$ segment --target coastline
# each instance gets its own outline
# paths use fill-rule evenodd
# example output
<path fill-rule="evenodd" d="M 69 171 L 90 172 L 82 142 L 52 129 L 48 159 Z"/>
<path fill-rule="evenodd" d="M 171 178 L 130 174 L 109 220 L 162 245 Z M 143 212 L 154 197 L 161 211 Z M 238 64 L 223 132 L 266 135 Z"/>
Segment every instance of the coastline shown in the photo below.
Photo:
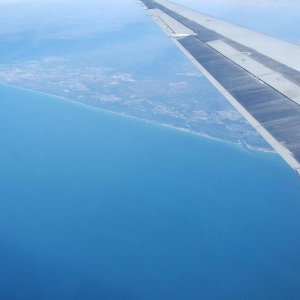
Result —
<path fill-rule="evenodd" d="M 182 132 L 182 133 L 189 134 L 208 139 L 219 142 L 225 143 L 239 147 L 243 150 L 248 150 L 261 153 L 268 153 L 273 154 L 277 152 L 272 149 L 268 149 L 254 146 L 248 144 L 244 142 L 235 142 L 216 137 L 210 135 L 206 133 L 199 132 L 176 126 L 165 123 L 160 122 L 133 116 L 129 114 L 101 108 L 96 106 L 91 105 L 64 97 L 41 91 L 9 84 L 8 83 L 0 82 L 0 86 L 3 86 L 8 88 L 17 89 L 22 91 L 34 93 L 43 96 L 54 98 L 58 100 L 62 100 L 69 103 L 84 107 L 86 109 L 95 110 L 114 115 L 132 119 L 156 126 L 160 126 L 166 128 Z"/>

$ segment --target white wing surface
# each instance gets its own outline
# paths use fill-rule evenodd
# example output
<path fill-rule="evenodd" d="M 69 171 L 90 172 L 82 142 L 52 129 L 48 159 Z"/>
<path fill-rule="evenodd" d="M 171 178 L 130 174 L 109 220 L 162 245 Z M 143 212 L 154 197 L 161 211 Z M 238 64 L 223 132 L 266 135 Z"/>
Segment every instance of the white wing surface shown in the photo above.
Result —
<path fill-rule="evenodd" d="M 300 174 L 300 46 L 289 43 L 212 17 L 186 8 L 167 0 L 141 0 L 147 8 L 151 16 L 179 48 L 248 121 L 282 157 L 292 168 Z"/>

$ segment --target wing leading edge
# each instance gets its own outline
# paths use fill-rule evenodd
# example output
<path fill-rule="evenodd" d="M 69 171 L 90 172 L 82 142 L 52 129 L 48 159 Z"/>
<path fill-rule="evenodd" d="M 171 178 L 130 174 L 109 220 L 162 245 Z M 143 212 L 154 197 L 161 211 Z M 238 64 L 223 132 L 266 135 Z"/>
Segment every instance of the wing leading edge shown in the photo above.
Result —
<path fill-rule="evenodd" d="M 248 121 L 281 156 L 292 168 L 300 174 L 300 47 L 296 45 L 279 40 L 232 24 L 191 10 L 167 0 L 141 0 L 147 8 L 151 16 L 179 48 L 227 99 Z"/>

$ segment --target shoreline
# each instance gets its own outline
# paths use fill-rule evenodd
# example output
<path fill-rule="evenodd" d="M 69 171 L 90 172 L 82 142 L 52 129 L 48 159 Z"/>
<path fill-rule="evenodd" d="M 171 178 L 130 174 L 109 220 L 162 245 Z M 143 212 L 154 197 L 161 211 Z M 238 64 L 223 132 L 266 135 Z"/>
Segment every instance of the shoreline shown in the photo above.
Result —
<path fill-rule="evenodd" d="M 49 93 L 41 91 L 9 84 L 0 81 L 0 85 L 6 87 L 34 93 L 44 96 L 55 98 L 58 100 L 62 100 L 71 104 L 82 106 L 85 108 L 115 115 L 133 119 L 135 120 L 144 122 L 152 125 L 159 126 L 170 129 L 182 132 L 183 133 L 189 134 L 223 143 L 227 143 L 232 145 L 237 146 L 244 150 L 248 150 L 256 152 L 273 154 L 277 152 L 270 148 L 271 149 L 262 148 L 258 146 L 252 146 L 246 143 L 240 142 L 236 142 L 227 140 L 209 135 L 210 134 L 195 131 L 169 124 L 133 116 L 129 114 L 101 108 L 96 106 L 91 105 L 67 98 Z"/>

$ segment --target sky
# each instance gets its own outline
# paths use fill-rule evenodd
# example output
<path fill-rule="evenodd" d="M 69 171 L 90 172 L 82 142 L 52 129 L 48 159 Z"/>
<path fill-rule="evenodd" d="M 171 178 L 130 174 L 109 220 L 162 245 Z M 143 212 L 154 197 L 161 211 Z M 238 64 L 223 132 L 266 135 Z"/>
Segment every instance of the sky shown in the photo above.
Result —
<path fill-rule="evenodd" d="M 44 26 L 63 23 L 72 25 L 72 29 L 74 33 L 79 34 L 79 28 L 73 26 L 78 21 L 82 29 L 86 23 L 86 31 L 97 30 L 110 30 L 128 23 L 146 21 L 145 14 L 141 13 L 143 9 L 142 4 L 138 6 L 138 0 L 26 0 L 0 0 L 0 26 L 0 34 L 23 30 L 29 27 L 34 27 L 38 28 L 43 24 Z M 272 35 L 285 40 L 296 43 L 300 43 L 300 36 L 297 29 L 300 28 L 300 0 L 186 0 L 173 0 L 178 3 L 199 11 L 260 32 Z M 101 19 L 99 19 L 99 10 L 101 13 Z M 96 27 L 91 25 L 91 19 Z"/>
<path fill-rule="evenodd" d="M 173 2 L 175 2 L 187 5 L 195 5 L 208 4 L 208 3 L 212 4 L 231 5 L 259 7 L 280 8 L 300 8 L 300 4 L 299 0 L 284 0 L 286 1 L 278 0 L 209 0 L 211 1 L 205 0 L 177 0 Z"/>
<path fill-rule="evenodd" d="M 280 8 L 285 7 L 296 8 L 294 7 L 300 8 L 300 4 L 299 0 L 284 0 L 286 1 L 278 0 L 173 0 L 176 2 L 187 5 L 192 4 L 192 5 L 197 4 L 209 4 L 207 3 L 214 4 L 214 3 L 221 4 L 230 4 L 242 6 L 255 6 L 272 7 L 276 7 Z M 59 2 L 66 1 L 77 2 L 81 0 L 0 0 L 0 4 L 20 3 L 37 2 L 35 3 L 52 2 Z M 114 5 L 119 2 L 125 2 L 122 0 L 113 0 Z M 97 2 L 104 2 L 111 3 L 107 0 L 100 0 Z"/>

